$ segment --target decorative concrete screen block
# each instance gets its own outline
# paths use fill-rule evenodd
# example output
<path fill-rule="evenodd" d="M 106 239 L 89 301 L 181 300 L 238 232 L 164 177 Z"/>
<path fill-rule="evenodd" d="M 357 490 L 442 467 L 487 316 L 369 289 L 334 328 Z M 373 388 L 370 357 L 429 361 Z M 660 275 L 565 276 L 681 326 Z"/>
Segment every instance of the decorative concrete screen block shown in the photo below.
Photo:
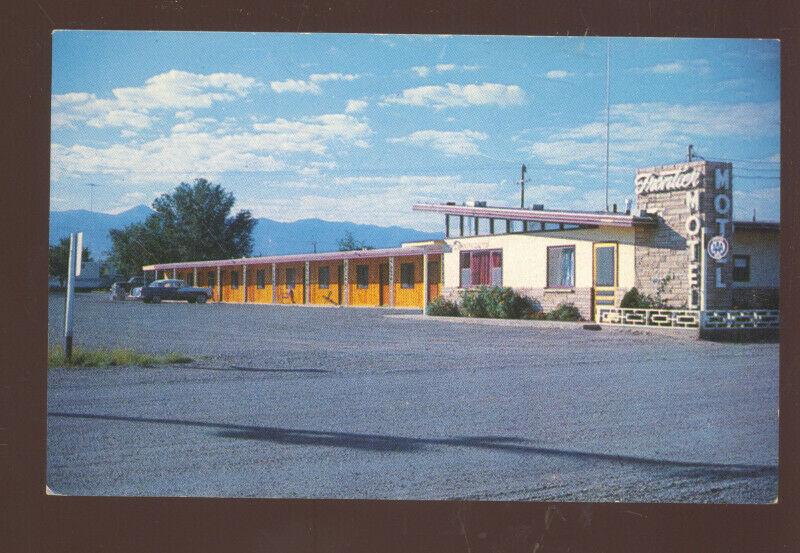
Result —
<path fill-rule="evenodd" d="M 706 251 L 706 246 L 713 236 L 730 241 L 732 237 L 732 164 L 726 163 L 700 161 L 638 170 L 635 183 L 638 209 L 658 216 L 658 225 L 654 228 L 636 228 L 635 240 L 636 287 L 645 294 L 652 295 L 660 294 L 663 301 L 674 307 L 686 306 L 690 309 L 712 308 L 728 306 L 731 302 L 732 266 L 729 255 L 718 261 L 710 257 Z"/>
<path fill-rule="evenodd" d="M 691 310 L 652 309 L 618 308 L 602 307 L 599 311 L 598 322 L 602 324 L 613 324 L 633 326 L 640 326 L 686 328 L 698 328 L 700 324 L 700 312 Z"/>
<path fill-rule="evenodd" d="M 704 328 L 739 329 L 772 328 L 776 329 L 779 328 L 779 311 L 775 310 L 711 310 L 703 312 L 702 322 Z"/>

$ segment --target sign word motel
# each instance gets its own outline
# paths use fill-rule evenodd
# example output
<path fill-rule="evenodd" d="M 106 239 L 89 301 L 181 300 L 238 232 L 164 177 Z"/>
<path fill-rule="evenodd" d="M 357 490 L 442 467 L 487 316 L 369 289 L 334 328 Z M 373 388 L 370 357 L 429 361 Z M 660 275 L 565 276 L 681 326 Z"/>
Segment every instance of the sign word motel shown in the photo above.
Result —
<path fill-rule="evenodd" d="M 663 192 L 695 188 L 699 186 L 702 174 L 695 167 L 689 166 L 683 166 L 678 168 L 664 171 L 637 174 L 635 182 L 636 194 L 646 194 L 656 192 Z"/>

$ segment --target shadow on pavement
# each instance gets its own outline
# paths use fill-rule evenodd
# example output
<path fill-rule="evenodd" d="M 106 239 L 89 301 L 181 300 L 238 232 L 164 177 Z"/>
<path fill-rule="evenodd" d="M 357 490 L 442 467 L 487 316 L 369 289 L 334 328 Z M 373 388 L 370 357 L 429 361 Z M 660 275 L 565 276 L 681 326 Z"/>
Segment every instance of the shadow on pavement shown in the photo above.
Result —
<path fill-rule="evenodd" d="M 770 465 L 719 464 L 644 458 L 631 456 L 564 450 L 527 445 L 529 441 L 518 437 L 496 436 L 464 436 L 449 438 L 418 438 L 388 435 L 307 430 L 265 426 L 254 426 L 175 419 L 137 417 L 81 413 L 50 412 L 47 416 L 54 417 L 187 426 L 213 429 L 217 430 L 216 435 L 226 438 L 265 441 L 284 444 L 347 448 L 371 451 L 413 452 L 423 450 L 430 446 L 466 447 L 504 451 L 515 453 L 551 456 L 590 462 L 601 461 L 668 468 L 689 468 L 693 477 L 737 478 L 772 475 L 777 476 L 778 467 Z"/>
<path fill-rule="evenodd" d="M 189 365 L 185 365 L 180 368 L 183 369 L 202 370 L 227 372 L 235 371 L 248 372 L 284 373 L 331 373 L 335 371 L 324 369 L 272 369 L 236 366 L 224 367 L 195 366 Z"/>

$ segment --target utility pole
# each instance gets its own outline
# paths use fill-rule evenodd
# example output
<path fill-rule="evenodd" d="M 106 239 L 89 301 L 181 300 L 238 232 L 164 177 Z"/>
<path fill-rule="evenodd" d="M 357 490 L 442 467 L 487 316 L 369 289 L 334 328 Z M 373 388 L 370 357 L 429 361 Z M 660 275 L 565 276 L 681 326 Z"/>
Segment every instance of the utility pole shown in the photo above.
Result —
<path fill-rule="evenodd" d="M 607 55 L 606 78 L 606 155 L 605 188 L 605 198 L 606 212 L 609 212 L 609 174 L 610 132 L 610 36 L 607 40 Z"/>
<path fill-rule="evenodd" d="M 521 187 L 521 202 L 520 207 L 524 210 L 525 204 L 525 180 L 526 168 L 525 164 L 522 164 L 521 171 L 520 185 Z"/>
<path fill-rule="evenodd" d="M 85 183 L 85 185 L 91 187 L 92 189 L 90 195 L 90 211 L 93 211 L 93 204 L 94 188 L 98 187 L 99 185 L 95 183 Z"/>
<path fill-rule="evenodd" d="M 313 253 L 317 253 L 317 243 L 316 241 L 312 241 L 311 243 L 313 247 Z"/>
<path fill-rule="evenodd" d="M 691 143 L 688 147 L 688 162 L 692 162 L 693 160 L 694 155 L 693 154 L 693 146 Z"/>

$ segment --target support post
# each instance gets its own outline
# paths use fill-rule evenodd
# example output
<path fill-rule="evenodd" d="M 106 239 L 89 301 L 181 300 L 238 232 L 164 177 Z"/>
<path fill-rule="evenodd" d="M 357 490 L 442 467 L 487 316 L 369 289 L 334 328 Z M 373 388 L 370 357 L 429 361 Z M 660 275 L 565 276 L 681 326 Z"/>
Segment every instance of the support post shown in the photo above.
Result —
<path fill-rule="evenodd" d="M 310 262 L 305 260 L 304 275 L 304 303 L 309 305 L 310 301 Z"/>
<path fill-rule="evenodd" d="M 173 268 L 172 273 L 172 279 L 177 279 L 177 272 L 176 268 Z"/>
<path fill-rule="evenodd" d="M 510 219 L 506 219 L 506 233 L 509 234 L 512 232 L 512 222 Z"/>
<path fill-rule="evenodd" d="M 197 286 L 198 280 L 197 275 L 198 271 L 196 267 L 194 268 L 193 269 L 193 281 L 192 286 Z"/>
<path fill-rule="evenodd" d="M 72 329 L 73 323 L 74 296 L 75 280 L 76 254 L 77 239 L 75 233 L 70 233 L 70 239 L 68 265 L 67 284 L 65 314 L 65 324 L 64 328 L 65 346 L 65 354 L 68 361 L 72 359 L 73 341 L 73 333 Z"/>
<path fill-rule="evenodd" d="M 450 216 L 449 214 L 445 214 L 445 235 L 448 239 L 450 236 Z"/>
<path fill-rule="evenodd" d="M 706 228 L 703 226 L 700 233 L 700 279 L 700 310 L 705 312 L 706 308 L 706 245 L 705 234 Z M 690 144 L 690 156 L 692 146 Z"/>
<path fill-rule="evenodd" d="M 276 303 L 277 293 L 277 273 L 276 264 L 272 262 L 271 269 L 272 293 L 271 303 Z"/>
<path fill-rule="evenodd" d="M 217 265 L 217 278 L 218 298 L 218 302 L 222 302 L 223 301 L 222 292 L 223 288 L 222 284 L 221 271 L 221 267 Z"/>
<path fill-rule="evenodd" d="M 427 251 L 423 255 L 423 315 L 427 315 L 427 307 L 429 299 L 428 280 L 429 282 L 428 267 L 428 256 Z"/>
<path fill-rule="evenodd" d="M 349 259 L 343 259 L 343 281 L 342 285 L 344 286 L 343 293 L 343 305 L 348 306 L 350 305 L 350 297 L 349 274 Z"/>
<path fill-rule="evenodd" d="M 489 221 L 489 233 L 492 235 L 496 234 L 495 233 L 495 220 L 494 218 L 490 218 Z"/>
<path fill-rule="evenodd" d="M 464 216 L 460 214 L 459 219 L 459 232 L 461 237 L 465 236 L 464 235 Z"/>
<path fill-rule="evenodd" d="M 388 274 L 389 282 L 389 306 L 394 308 L 395 304 L 395 257 L 390 255 L 389 260 L 389 276 Z"/>
<path fill-rule="evenodd" d="M 248 282 L 247 265 L 243 263 L 242 268 L 243 279 L 242 277 L 243 285 L 243 303 L 248 303 Z"/>

